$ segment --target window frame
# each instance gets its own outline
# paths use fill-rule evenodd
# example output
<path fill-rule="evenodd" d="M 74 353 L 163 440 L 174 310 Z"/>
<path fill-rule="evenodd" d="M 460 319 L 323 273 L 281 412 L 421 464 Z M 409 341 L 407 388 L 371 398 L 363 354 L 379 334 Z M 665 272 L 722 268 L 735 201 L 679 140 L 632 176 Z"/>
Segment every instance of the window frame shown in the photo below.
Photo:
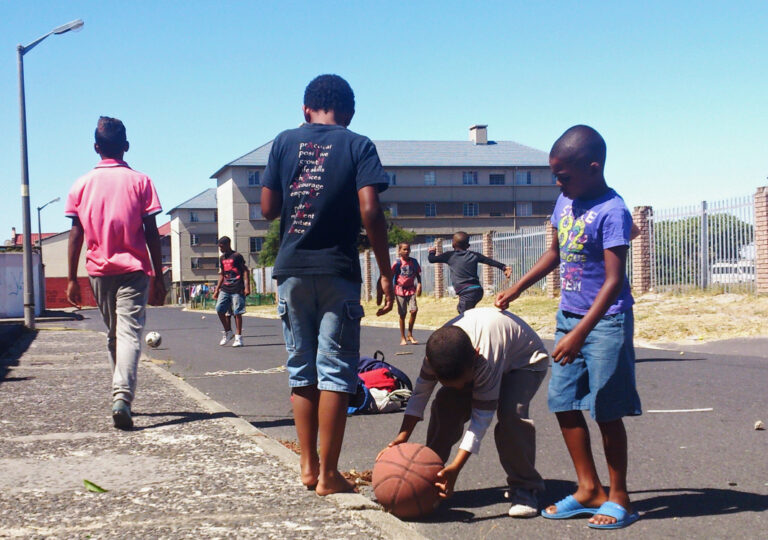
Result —
<path fill-rule="evenodd" d="M 462 217 L 479 217 L 479 203 L 475 202 L 464 202 L 462 209 Z M 468 209 L 472 209 L 469 213 Z"/>
<path fill-rule="evenodd" d="M 471 171 L 462 171 L 462 185 L 478 185 L 478 171 L 474 170 L 475 171 L 469 170 Z"/>

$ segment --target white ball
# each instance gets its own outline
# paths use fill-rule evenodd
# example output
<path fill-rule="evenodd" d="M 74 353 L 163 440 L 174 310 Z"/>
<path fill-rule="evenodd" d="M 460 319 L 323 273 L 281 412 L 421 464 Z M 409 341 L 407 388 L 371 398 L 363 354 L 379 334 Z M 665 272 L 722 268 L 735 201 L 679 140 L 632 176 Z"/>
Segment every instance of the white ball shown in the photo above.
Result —
<path fill-rule="evenodd" d="M 148 346 L 152 348 L 157 348 L 161 344 L 162 340 L 161 336 L 157 331 L 153 331 L 146 334 L 145 341 Z"/>

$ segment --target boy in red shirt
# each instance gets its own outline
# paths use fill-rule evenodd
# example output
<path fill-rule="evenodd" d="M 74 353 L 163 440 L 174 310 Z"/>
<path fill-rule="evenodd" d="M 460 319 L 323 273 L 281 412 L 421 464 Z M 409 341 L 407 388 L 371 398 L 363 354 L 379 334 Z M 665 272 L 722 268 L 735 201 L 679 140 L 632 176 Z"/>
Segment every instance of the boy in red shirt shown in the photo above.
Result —
<path fill-rule="evenodd" d="M 399 259 L 392 265 L 393 279 L 399 317 L 401 337 L 400 345 L 405 345 L 409 343 L 418 344 L 412 333 L 418 309 L 416 297 L 421 295 L 421 269 L 418 261 L 410 256 L 410 244 L 402 241 L 398 246 L 398 253 Z M 407 312 L 411 312 L 408 324 L 408 334 L 405 333 L 405 320 Z"/>

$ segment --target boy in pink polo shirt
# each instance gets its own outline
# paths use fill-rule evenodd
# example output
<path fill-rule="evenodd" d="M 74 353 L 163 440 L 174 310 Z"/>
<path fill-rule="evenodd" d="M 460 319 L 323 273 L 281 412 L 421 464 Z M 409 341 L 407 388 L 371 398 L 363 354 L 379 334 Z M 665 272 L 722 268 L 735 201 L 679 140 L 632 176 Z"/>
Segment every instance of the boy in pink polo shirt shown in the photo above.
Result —
<path fill-rule="evenodd" d="M 84 238 L 87 246 L 86 269 L 104 321 L 108 328 L 108 346 L 113 372 L 113 397 L 112 416 L 115 427 L 126 430 L 132 428 L 131 406 L 136 386 L 136 376 L 147 302 L 159 306 L 163 305 L 166 291 L 162 276 L 160 240 L 154 216 L 163 210 L 150 177 L 131 169 L 122 157 L 129 148 L 124 125 L 119 119 L 100 117 L 96 128 L 94 149 L 103 159 L 94 169 L 76 181 L 67 198 L 65 214 L 72 219 L 68 253 L 69 261 L 67 295 L 69 302 L 79 308 L 81 304 L 81 294 L 77 279 L 77 267 Z"/>

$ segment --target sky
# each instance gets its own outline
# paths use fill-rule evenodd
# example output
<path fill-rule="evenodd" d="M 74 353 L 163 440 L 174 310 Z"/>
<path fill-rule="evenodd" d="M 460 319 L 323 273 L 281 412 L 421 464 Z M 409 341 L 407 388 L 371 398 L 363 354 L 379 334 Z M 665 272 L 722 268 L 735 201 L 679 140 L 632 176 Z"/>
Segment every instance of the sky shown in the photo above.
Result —
<path fill-rule="evenodd" d="M 11 227 L 22 230 L 17 44 L 26 45 L 60 25 L 80 17 L 86 23 L 80 31 L 51 36 L 24 56 L 32 230 L 37 233 L 37 207 L 59 196 L 62 200 L 42 210 L 43 232 L 68 230 L 63 203 L 73 182 L 99 161 L 92 148 L 94 127 L 100 114 L 123 119 L 131 146 L 125 158 L 132 167 L 152 177 L 166 211 L 215 184 L 209 176 L 225 164 L 271 140 L 280 131 L 300 125 L 304 86 L 317 74 L 336 73 L 347 79 L 355 91 L 357 111 L 350 128 L 375 140 L 468 140 L 468 126 L 487 123 L 490 140 L 511 140 L 546 151 L 565 129 L 580 122 L 595 127 L 607 140 L 606 178 L 631 207 L 641 205 L 667 208 L 748 195 L 768 182 L 768 2 L 662 1 L 406 1 L 194 1 L 84 1 L 0 0 L 0 179 L 5 196 L 0 197 L 0 243 L 11 236 Z"/>

